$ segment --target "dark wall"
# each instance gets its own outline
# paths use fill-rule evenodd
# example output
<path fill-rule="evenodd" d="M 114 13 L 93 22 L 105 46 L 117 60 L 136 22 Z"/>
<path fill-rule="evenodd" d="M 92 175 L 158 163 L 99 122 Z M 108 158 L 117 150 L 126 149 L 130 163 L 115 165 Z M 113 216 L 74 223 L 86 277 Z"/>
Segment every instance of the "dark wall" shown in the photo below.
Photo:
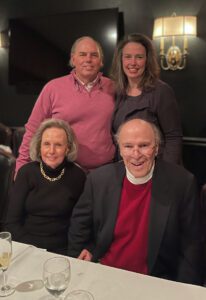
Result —
<path fill-rule="evenodd" d="M 40 16 L 50 14 L 64 13 L 73 11 L 99 9 L 118 7 L 123 16 L 125 33 L 136 32 L 141 32 L 152 38 L 153 22 L 154 18 L 160 16 L 170 16 L 174 11 L 178 15 L 197 15 L 198 29 L 198 37 L 189 40 L 189 54 L 187 68 L 181 71 L 162 71 L 161 77 L 174 88 L 180 108 L 181 113 L 184 136 L 206 138 L 206 94 L 205 90 L 206 86 L 206 61 L 205 57 L 206 49 L 206 28 L 205 24 L 206 14 L 206 5 L 205 0 L 175 0 L 171 1 L 155 0 L 80 0 L 73 1 L 65 0 L 34 0 L 0 0 L 0 30 L 2 31 L 8 27 L 8 19 L 11 18 L 35 16 Z M 0 121 L 11 126 L 19 126 L 24 124 L 29 116 L 36 99 L 37 95 L 25 94 L 18 93 L 15 87 L 8 85 L 8 49 L 0 49 Z M 158 45 L 155 43 L 158 51 Z"/>
<path fill-rule="evenodd" d="M 197 136 L 202 137 L 206 136 L 206 128 L 205 117 L 206 107 L 205 94 L 206 78 L 205 74 L 206 68 L 206 61 L 205 57 L 206 49 L 206 31 L 205 27 L 206 9 L 205 0 L 199 0 L 195 1 L 187 0 L 170 1 L 140 0 L 107 0 L 109 1 L 101 0 L 88 1 L 80 0 L 73 1 L 63 0 L 58 1 L 52 0 L 38 0 L 34 1 L 24 0 L 4 0 L 0 2 L 0 30 L 5 30 L 8 26 L 8 19 L 11 18 L 35 16 L 69 12 L 79 10 L 85 10 L 118 7 L 123 16 L 125 33 L 135 32 L 141 32 L 152 37 L 153 21 L 155 17 L 163 15 L 171 15 L 174 10 L 179 15 L 184 14 L 192 14 L 198 16 L 198 38 L 189 39 L 189 55 L 187 69 L 180 71 L 162 71 L 162 79 L 171 84 L 175 91 L 180 107 L 184 132 L 185 136 Z M 25 123 L 30 113 L 36 99 L 36 95 L 18 93 L 15 87 L 8 85 L 8 49 L 0 49 L 0 102 L 4 109 L 0 111 L 0 120 L 8 125 L 17 126 Z M 158 47 L 156 42 L 157 51 Z"/>

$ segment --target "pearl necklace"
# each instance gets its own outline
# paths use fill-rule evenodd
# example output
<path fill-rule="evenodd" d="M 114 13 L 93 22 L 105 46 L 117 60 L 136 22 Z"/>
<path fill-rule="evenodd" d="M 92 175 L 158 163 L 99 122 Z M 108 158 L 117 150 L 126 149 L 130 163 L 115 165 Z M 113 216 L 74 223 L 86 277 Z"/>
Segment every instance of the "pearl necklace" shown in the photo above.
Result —
<path fill-rule="evenodd" d="M 51 182 L 53 182 L 61 179 L 65 172 L 65 168 L 63 168 L 60 174 L 56 177 L 54 177 L 52 178 L 47 175 L 46 174 L 44 170 L 43 171 L 43 166 L 41 161 L 40 164 L 40 169 L 41 173 L 45 179 L 46 179 Z"/>

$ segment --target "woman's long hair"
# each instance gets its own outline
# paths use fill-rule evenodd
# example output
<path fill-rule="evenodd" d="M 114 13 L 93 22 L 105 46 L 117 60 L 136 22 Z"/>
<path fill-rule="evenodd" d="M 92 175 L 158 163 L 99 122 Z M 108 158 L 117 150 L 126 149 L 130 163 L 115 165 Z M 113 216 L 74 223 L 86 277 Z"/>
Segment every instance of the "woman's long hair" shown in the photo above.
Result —
<path fill-rule="evenodd" d="M 121 95 L 125 94 L 128 86 L 128 80 L 123 70 L 122 63 L 122 53 L 123 49 L 127 44 L 131 42 L 141 44 L 145 48 L 146 52 L 146 61 L 145 70 L 143 74 L 142 78 L 139 84 L 139 87 L 146 91 L 154 87 L 156 82 L 159 77 L 160 70 L 157 59 L 155 50 L 153 46 L 152 42 L 149 38 L 142 34 L 137 33 L 133 33 L 128 35 L 124 37 L 124 39 L 120 41 L 116 48 L 114 53 L 110 76 L 114 82 L 116 87 L 116 93 Z"/>

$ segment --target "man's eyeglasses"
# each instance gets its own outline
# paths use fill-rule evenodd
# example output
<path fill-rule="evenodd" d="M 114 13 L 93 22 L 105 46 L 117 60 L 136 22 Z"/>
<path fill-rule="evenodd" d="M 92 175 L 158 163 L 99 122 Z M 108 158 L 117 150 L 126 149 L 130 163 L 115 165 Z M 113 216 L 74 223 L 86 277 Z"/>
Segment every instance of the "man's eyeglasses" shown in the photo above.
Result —
<path fill-rule="evenodd" d="M 134 145 L 128 144 L 124 144 L 123 143 L 122 148 L 125 153 L 132 154 L 136 152 L 139 152 L 141 154 L 148 154 L 152 152 L 156 147 L 156 145 L 146 144 Z"/>

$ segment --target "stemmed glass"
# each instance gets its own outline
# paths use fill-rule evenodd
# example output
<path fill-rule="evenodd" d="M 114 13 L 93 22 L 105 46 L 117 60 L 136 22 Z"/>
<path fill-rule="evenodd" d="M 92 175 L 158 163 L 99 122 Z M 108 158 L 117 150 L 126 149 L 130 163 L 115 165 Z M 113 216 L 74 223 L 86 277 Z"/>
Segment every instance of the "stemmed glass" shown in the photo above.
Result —
<path fill-rule="evenodd" d="M 3 284 L 0 289 L 0 297 L 8 296 L 9 295 L 15 292 L 15 288 L 10 285 L 6 282 L 6 277 L 5 273 L 9 266 L 12 254 L 12 244 L 11 233 L 9 232 L 0 232 L 0 270 L 4 271 L 3 272 Z"/>
<path fill-rule="evenodd" d="M 67 288 L 68 287 L 71 275 L 70 263 L 68 259 L 63 257 L 54 257 L 49 259 L 44 263 L 43 270 L 43 279 L 44 285 L 48 292 L 53 296 L 52 299 L 58 298 Z"/>
<path fill-rule="evenodd" d="M 94 299 L 93 295 L 89 292 L 85 290 L 75 290 L 71 292 L 65 297 L 65 299 L 63 300 L 94 300 Z"/>

